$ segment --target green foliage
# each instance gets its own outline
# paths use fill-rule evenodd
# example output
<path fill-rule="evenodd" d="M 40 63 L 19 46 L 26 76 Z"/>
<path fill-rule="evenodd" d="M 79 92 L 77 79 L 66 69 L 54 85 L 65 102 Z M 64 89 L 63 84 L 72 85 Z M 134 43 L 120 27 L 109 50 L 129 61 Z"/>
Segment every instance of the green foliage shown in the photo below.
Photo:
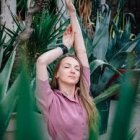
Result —
<path fill-rule="evenodd" d="M 64 31 L 64 29 L 68 23 L 68 22 L 61 23 L 61 19 L 63 15 L 59 15 L 59 13 L 56 13 L 55 16 L 52 12 L 51 15 L 46 11 L 43 11 L 35 16 L 33 20 L 33 26 L 34 30 L 32 35 L 28 44 L 29 46 L 30 52 L 41 53 L 45 51 L 46 51 L 52 47 L 56 46 L 58 41 L 58 38 L 59 40 L 61 36 L 62 38 L 62 34 Z"/>
<path fill-rule="evenodd" d="M 7 61 L 11 55 L 13 51 L 15 48 L 14 44 L 16 40 L 17 36 L 19 32 L 19 29 L 15 30 L 17 31 L 12 31 L 9 29 L 4 26 L 6 25 L 0 25 L 0 70 L 1 72 L 4 67 Z"/>
<path fill-rule="evenodd" d="M 26 139 L 31 140 L 35 140 L 35 139 L 39 140 L 43 140 L 43 132 L 41 128 L 41 125 L 39 119 L 39 115 L 38 113 L 34 111 L 34 102 L 35 94 L 33 90 L 31 88 L 31 83 L 29 79 L 27 69 L 23 67 L 22 66 L 22 70 L 20 76 L 19 84 L 18 89 L 20 89 L 20 92 L 18 93 L 19 98 L 17 106 L 17 112 L 16 135 L 16 140 L 24 140 L 26 135 Z M 25 61 L 23 65 L 26 65 Z"/>
<path fill-rule="evenodd" d="M 0 95 L 0 101 L 4 99 L 3 98 L 5 95 L 7 91 L 9 82 L 10 76 L 12 69 L 15 57 L 15 50 L 13 53 L 9 58 L 9 59 L 6 64 L 3 70 L 0 74 L 0 80 L 1 78 L 0 83 L 2 86 L 2 87 Z"/>
<path fill-rule="evenodd" d="M 13 66 L 15 59 L 16 52 L 14 49 L 13 51 L 14 47 L 13 45 L 16 39 L 16 38 L 18 31 L 14 32 L 9 29 L 6 28 L 5 25 L 0 25 L 0 117 L 1 115 L 0 124 L 0 138 L 2 137 L 9 123 L 11 115 L 13 112 L 15 108 L 17 101 L 17 92 L 18 94 L 17 84 L 18 78 L 15 80 L 11 86 L 10 88 L 9 86 L 10 78 Z M 8 36 L 8 38 L 5 37 Z"/>
<path fill-rule="evenodd" d="M 1 137 L 3 133 L 7 127 L 10 119 L 11 114 L 15 108 L 16 103 L 17 99 L 17 91 L 18 93 L 17 84 L 17 80 L 15 81 L 9 90 L 8 91 L 8 87 L 10 76 L 12 69 L 13 64 L 15 56 L 15 52 L 13 52 L 13 53 L 6 64 L 3 70 L 0 74 L 0 80 L 1 78 L 0 83 L 0 117 L 1 115 L 0 124 L 0 135 Z"/>
<path fill-rule="evenodd" d="M 109 9 L 102 10 L 97 12 L 95 33 L 93 37 L 89 37 L 87 33 L 83 30 L 83 34 L 86 46 L 89 61 L 90 65 L 91 75 L 91 92 L 97 103 L 97 106 L 101 114 L 101 120 L 104 122 L 100 123 L 103 125 L 101 129 L 101 133 L 105 133 L 107 126 L 107 118 L 109 111 L 110 97 L 113 95 L 118 94 L 118 88 L 113 88 L 114 84 L 121 84 L 120 79 L 123 78 L 123 74 L 121 74 L 122 69 L 127 69 L 126 66 L 126 60 L 127 56 L 131 53 L 133 54 L 135 58 L 134 62 L 133 69 L 138 68 L 140 68 L 139 54 L 138 51 L 140 47 L 140 35 L 136 36 L 131 33 L 131 25 L 130 18 L 134 18 L 132 14 L 124 14 L 122 11 L 124 1 L 119 1 L 120 5 L 119 3 L 118 9 L 116 15 L 114 19 L 110 19 L 110 13 Z M 106 115 L 106 120 L 104 121 L 105 117 Z"/>
<path fill-rule="evenodd" d="M 28 60 L 28 64 L 30 71 L 30 73 L 31 71 L 34 78 L 35 76 L 35 65 L 34 65 L 38 56 L 44 52 L 54 48 L 61 43 L 61 38 L 64 31 L 66 27 L 69 23 L 69 21 L 63 22 L 62 21 L 61 23 L 63 14 L 61 16 L 60 11 L 57 11 L 55 14 L 52 10 L 51 14 L 47 11 L 44 10 L 36 14 L 33 18 L 32 29 L 33 27 L 33 32 L 29 40 L 26 44 L 25 51 L 26 49 L 26 55 Z M 48 69 L 50 70 L 52 69 L 52 65 L 50 65 Z M 49 71 L 49 74 L 52 75 L 52 71 Z"/>
<path fill-rule="evenodd" d="M 17 128 L 16 139 L 21 140 L 25 138 L 25 136 L 30 136 L 27 138 L 31 140 L 33 139 L 42 140 L 43 132 L 39 125 L 38 113 L 34 111 L 34 100 L 35 96 L 34 93 L 35 87 L 34 83 L 35 75 L 35 62 L 38 55 L 42 53 L 51 49 L 61 43 L 62 34 L 69 21 L 62 23 L 61 20 L 63 14 L 60 15 L 60 11 L 51 13 L 44 10 L 39 13 L 33 16 L 33 21 L 32 25 L 33 31 L 31 38 L 24 45 L 23 43 L 22 50 L 20 45 L 16 47 L 15 48 L 15 44 L 18 34 L 26 28 L 22 21 L 18 19 L 11 13 L 14 20 L 17 26 L 17 30 L 15 32 L 8 29 L 3 25 L 0 26 L 0 95 L 0 137 L 2 137 L 9 123 L 10 117 L 16 106 L 18 103 L 17 116 Z M 95 33 L 93 38 L 89 37 L 86 32 L 83 31 L 83 34 L 85 41 L 91 72 L 91 92 L 93 96 L 97 96 L 93 99 L 97 105 L 101 105 L 101 110 L 108 102 L 108 98 L 113 95 L 119 92 L 120 87 L 121 85 L 120 98 L 120 102 L 119 102 L 117 111 L 110 140 L 127 139 L 128 133 L 129 124 L 131 117 L 131 113 L 133 106 L 134 100 L 136 93 L 138 78 L 133 86 L 132 82 L 133 74 L 130 72 L 128 72 L 123 80 L 122 73 L 118 70 L 121 68 L 127 69 L 126 65 L 127 59 L 128 54 L 132 53 L 135 57 L 133 63 L 134 63 L 133 68 L 140 68 L 139 51 L 140 53 L 140 35 L 136 36 L 131 34 L 131 24 L 129 18 L 127 20 L 126 15 L 122 15 L 121 9 L 124 5 L 124 1 L 122 0 L 119 4 L 117 13 L 112 22 L 110 18 L 111 11 L 103 12 L 97 11 L 96 26 Z M 26 56 L 26 62 L 22 64 L 26 67 L 28 63 L 30 73 L 27 70 L 22 67 L 19 75 L 15 78 L 16 80 L 12 82 L 12 84 L 9 88 L 9 83 L 13 67 L 17 47 L 19 48 L 22 55 L 24 48 L 25 50 L 24 58 Z M 116 79 L 112 82 L 109 82 L 114 75 L 115 74 L 122 77 L 122 81 Z M 52 77 L 54 64 L 53 64 L 48 67 L 50 77 Z M 23 0 L 19 5 L 24 4 L 23 6 L 26 10 L 27 0 Z M 9 37 L 7 41 L 4 32 L 4 30 Z M 133 136 L 133 133 L 129 138 L 130 140 Z M 29 79 L 29 76 L 31 78 L 31 82 Z M 121 126 L 123 122 L 125 125 Z M 121 86 L 122 82 L 124 84 Z M 120 132 L 123 131 L 123 134 Z M 32 78 L 30 76 L 33 75 Z"/>
<path fill-rule="evenodd" d="M 98 12 L 97 14 L 96 27 L 95 31 L 94 36 L 93 38 L 88 36 L 84 31 L 83 29 L 83 34 L 85 41 L 88 56 L 90 65 L 91 73 L 91 90 L 94 96 L 98 95 L 106 89 L 108 88 L 108 85 L 113 75 L 117 73 L 121 75 L 119 71 L 118 70 L 122 68 L 126 68 L 126 59 L 128 54 L 131 53 L 136 53 L 135 58 L 138 58 L 139 54 L 135 52 L 138 52 L 139 48 L 140 37 L 138 36 L 133 37 L 135 38 L 132 38 L 131 27 L 130 19 L 128 17 L 128 19 L 124 18 L 126 17 L 126 14 L 123 15 L 123 19 L 120 15 L 122 15 L 121 11 L 118 11 L 116 16 L 113 21 L 111 21 L 110 16 L 110 11 L 104 11 L 102 12 Z M 138 68 L 140 67 L 138 59 L 135 59 L 134 64 L 134 68 Z M 122 25 L 124 26 L 119 26 Z M 125 19 L 124 23 L 124 19 Z"/>
<path fill-rule="evenodd" d="M 1 69 L 0 76 L 0 114 L 1 118 L 0 123 L 0 138 L 2 138 L 5 131 L 9 123 L 12 114 L 17 104 L 17 100 L 19 103 L 21 98 L 21 102 L 25 105 L 28 104 L 25 108 L 20 105 L 21 109 L 24 113 L 19 117 L 18 118 L 19 121 L 24 120 L 24 116 L 28 121 L 28 125 L 32 119 L 33 123 L 32 121 L 30 127 L 26 129 L 26 130 L 30 132 L 32 131 L 31 135 L 33 135 L 33 130 L 38 131 L 37 135 L 39 132 L 39 129 L 36 127 L 32 127 L 36 125 L 36 119 L 40 116 L 37 112 L 35 113 L 30 107 L 26 107 L 30 104 L 28 101 L 33 99 L 28 98 L 27 103 L 23 98 L 27 98 L 28 95 L 24 95 L 27 97 L 22 96 L 21 94 L 26 94 L 24 93 L 30 94 L 29 90 L 33 89 L 31 93 L 32 94 L 35 92 L 35 80 L 34 82 L 35 74 L 35 67 L 36 55 L 48 50 L 49 48 L 50 50 L 52 46 L 57 46 L 57 43 L 61 43 L 60 38 L 61 37 L 64 30 L 64 29 L 69 22 L 61 23 L 62 14 L 61 16 L 59 11 L 56 13 L 52 12 L 51 15 L 46 11 L 44 11 L 44 10 L 39 13 L 33 16 L 33 29 L 34 27 L 33 33 L 29 41 L 24 44 L 18 44 L 18 35 L 26 28 L 23 22 L 24 21 L 19 20 L 16 16 L 11 13 L 12 16 L 14 21 L 17 26 L 17 30 L 16 31 L 12 31 L 9 29 L 4 26 L 6 25 L 0 25 L 0 71 Z M 21 72 L 22 71 L 21 64 L 22 56 L 26 57 L 27 61 L 24 64 L 25 68 L 26 67 L 30 66 L 30 70 L 28 72 L 29 76 L 33 75 L 32 78 L 33 78 L 32 83 L 32 89 L 31 87 L 24 86 L 24 83 L 26 86 L 28 80 L 25 78 L 23 78 L 23 74 L 26 78 L 27 72 L 25 75 L 25 72 Z M 16 79 L 10 83 L 11 78 L 12 77 L 13 65 L 15 61 L 18 63 L 20 70 L 21 75 L 16 74 L 14 79 Z M 18 126 L 20 134 L 21 135 L 25 133 L 22 131 L 22 127 L 26 127 L 27 122 L 24 122 L 25 126 Z M 48 68 L 49 70 L 50 76 L 52 73 L 52 69 L 53 65 L 52 65 Z M 28 114 L 28 115 L 32 117 L 29 119 L 23 115 Z M 22 139 L 17 133 L 17 140 Z M 18 49 L 18 57 L 16 56 L 15 58 L 16 52 Z M 10 37 L 7 40 L 6 35 Z M 25 113 L 22 109 L 26 109 Z M 34 95 L 32 95 L 31 94 L 32 98 L 34 98 Z M 30 106 L 33 106 L 32 102 Z M 21 113 L 18 109 L 19 114 Z M 29 109 L 31 110 L 27 110 L 27 108 Z M 33 128 L 37 128 L 36 130 Z M 10 86 L 9 83 L 11 84 Z M 43 135 L 42 133 L 40 132 Z"/>
<path fill-rule="evenodd" d="M 137 90 L 139 79 L 140 72 L 133 72 L 129 70 L 126 74 L 125 81 L 123 81 L 122 86 L 120 92 L 120 98 L 116 111 L 115 117 L 113 122 L 113 126 L 111 135 L 110 140 L 128 140 L 128 135 L 130 123 L 131 118 L 132 114 L 133 107 L 135 102 L 135 98 L 138 92 Z M 131 67 L 133 62 L 131 62 L 132 60 L 130 58 L 129 56 L 129 64 Z M 129 68 L 131 68 L 130 66 Z"/>

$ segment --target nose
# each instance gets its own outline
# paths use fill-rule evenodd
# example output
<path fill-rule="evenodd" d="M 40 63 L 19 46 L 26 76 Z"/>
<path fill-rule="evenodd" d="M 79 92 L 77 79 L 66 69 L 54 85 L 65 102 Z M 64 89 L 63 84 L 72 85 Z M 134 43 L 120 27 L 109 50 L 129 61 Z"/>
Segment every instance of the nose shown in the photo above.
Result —
<path fill-rule="evenodd" d="M 73 73 L 75 73 L 75 70 L 72 66 L 70 72 Z"/>

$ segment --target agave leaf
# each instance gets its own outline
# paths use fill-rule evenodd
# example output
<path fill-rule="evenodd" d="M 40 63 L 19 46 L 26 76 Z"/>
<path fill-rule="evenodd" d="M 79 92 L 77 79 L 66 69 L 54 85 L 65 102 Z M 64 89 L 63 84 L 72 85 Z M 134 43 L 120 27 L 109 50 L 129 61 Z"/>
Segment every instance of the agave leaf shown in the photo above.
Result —
<path fill-rule="evenodd" d="M 129 132 L 128 136 L 128 140 L 134 140 L 136 132 L 136 129 L 134 129 L 130 132 Z"/>
<path fill-rule="evenodd" d="M 6 94 L 8 88 L 8 84 L 9 82 L 10 76 L 12 69 L 15 57 L 16 51 L 13 51 L 13 52 L 9 58 L 4 68 L 3 69 L 3 70 L 0 74 L 0 80 L 1 78 L 0 83 L 2 85 L 2 89 L 0 95 L 0 100 L 2 100 Z"/>
<path fill-rule="evenodd" d="M 18 0 L 17 3 L 17 7 L 20 7 L 21 8 L 21 12 L 24 8 L 27 10 L 27 4 L 28 0 Z"/>
<path fill-rule="evenodd" d="M 100 79 L 99 83 L 97 84 L 102 85 L 103 90 L 105 88 L 106 88 L 109 83 L 110 80 L 114 74 L 118 74 L 118 76 L 119 76 L 123 75 L 119 72 L 119 68 L 120 68 L 125 64 L 126 54 L 127 53 L 123 53 L 108 63 L 113 67 L 114 70 L 115 68 L 115 71 L 114 71 L 111 69 L 106 68 L 104 71 L 104 73 L 103 73 L 101 78 Z M 115 81 L 116 80 L 118 79 L 114 79 L 114 83 Z"/>
<path fill-rule="evenodd" d="M 112 28 L 114 29 L 113 32 L 114 30 L 113 34 L 114 33 L 112 37 L 114 37 L 115 35 L 116 39 L 120 40 L 121 36 L 121 32 L 119 31 L 119 27 L 115 24 L 117 23 L 112 22 Z"/>
<path fill-rule="evenodd" d="M 9 7 L 9 10 L 11 14 L 13 20 L 17 27 L 20 31 L 24 31 L 23 30 L 22 26 L 21 26 L 19 21 L 17 20 L 15 15 L 14 15 L 10 9 Z"/>
<path fill-rule="evenodd" d="M 25 135 L 29 140 L 35 140 L 35 139 L 39 140 L 43 140 L 43 132 L 41 130 L 41 124 L 40 126 L 39 121 L 35 113 L 34 112 L 34 101 L 33 99 L 35 94 L 31 92 L 31 88 L 28 75 L 27 76 L 27 71 L 24 69 L 22 69 L 21 78 L 19 89 L 20 89 L 19 100 L 17 110 L 17 123 L 16 140 L 23 140 L 25 139 Z M 47 137 L 46 139 L 48 139 Z"/>
<path fill-rule="evenodd" d="M 94 50 L 93 51 L 93 55 L 98 59 L 105 60 L 105 56 L 107 51 L 109 38 L 109 34 L 108 30 L 109 28 L 110 14 L 108 15 L 106 15 L 103 20 L 101 20 L 99 27 L 100 28 L 96 28 L 95 35 L 93 41 L 93 46 Z M 98 20 L 97 21 L 98 23 Z"/>
<path fill-rule="evenodd" d="M 119 47 L 118 43 L 117 45 L 118 41 L 115 36 L 114 38 L 110 37 L 109 42 L 108 49 L 106 55 L 106 59 L 108 63 L 112 57 L 116 54 L 119 48 Z"/>
<path fill-rule="evenodd" d="M 136 39 L 129 43 L 129 42 L 124 46 L 124 50 L 125 48 L 127 52 L 131 52 L 139 45 L 140 41 L 140 37 L 136 37 Z"/>
<path fill-rule="evenodd" d="M 85 30 L 82 28 L 81 27 L 82 31 L 82 32 L 85 44 L 88 58 L 90 58 L 92 54 L 93 50 L 92 44 L 93 40 L 93 39 L 89 37 Z"/>
<path fill-rule="evenodd" d="M 2 61 L 3 57 L 4 49 L 3 47 L 6 36 L 3 37 L 4 33 L 4 31 L 5 25 L 1 26 L 0 24 L 0 70 L 1 68 Z M 1 27 L 2 27 L 2 28 L 1 29 Z"/>
<path fill-rule="evenodd" d="M 5 58 L 5 60 L 7 60 L 11 54 L 12 52 L 15 48 L 15 42 L 18 40 L 16 40 L 19 32 L 18 29 L 16 33 L 15 31 L 15 35 L 11 35 L 10 39 L 6 42 L 5 41 L 5 46 L 4 44 L 5 48 L 4 52 Z"/>
<path fill-rule="evenodd" d="M 56 40 L 56 42 L 58 38 L 59 39 L 62 35 L 64 31 L 66 26 L 67 26 L 69 22 L 67 21 L 65 22 L 61 25 L 54 31 L 52 32 L 54 33 L 49 36 L 48 44 L 50 44 L 50 43 L 54 41 L 52 40 Z"/>
<path fill-rule="evenodd" d="M 130 40 L 131 30 L 131 25 L 129 21 L 127 21 L 125 27 L 125 28 L 122 35 L 121 39 L 122 43 L 128 42 Z"/>
<path fill-rule="evenodd" d="M 20 76 L 18 76 L 18 77 L 15 81 L 10 88 L 7 93 L 0 102 L 0 117 L 1 115 L 0 124 L 0 136 L 1 138 L 4 133 L 9 123 L 11 115 L 13 112 L 17 103 L 18 96 L 18 92 L 20 92 L 19 84 L 20 78 Z M 1 89 L 2 87 L 2 86 L 0 87 Z"/>
<path fill-rule="evenodd" d="M 55 46 L 57 42 L 59 37 L 61 37 L 65 27 L 68 23 L 68 21 L 64 22 L 62 25 L 58 26 L 55 25 L 57 24 L 59 20 L 60 21 L 62 17 L 58 15 L 59 16 L 55 15 L 49 15 L 46 13 L 44 13 L 40 19 L 40 17 L 36 17 L 34 20 L 34 31 L 32 35 L 31 40 L 29 43 L 29 47 L 31 42 L 35 45 L 35 50 L 36 48 L 35 52 L 40 52 L 38 53 L 46 51 L 48 51 L 46 50 L 52 46 Z M 31 43 L 31 45 L 32 47 L 33 45 Z M 38 47 L 39 46 L 41 47 Z"/>
<path fill-rule="evenodd" d="M 5 23 L 4 25 L 0 25 L 0 46 L 2 46 L 3 45 L 6 38 L 6 35 L 4 35 Z M 2 27 L 2 28 L 1 29 L 1 27 Z"/>
<path fill-rule="evenodd" d="M 130 44 L 133 44 L 133 46 L 134 46 L 134 41 L 132 42 L 130 39 L 130 24 L 129 22 L 126 23 L 126 27 L 124 31 L 123 32 L 119 31 L 118 27 L 113 23 L 112 26 L 113 24 L 115 36 L 110 38 L 110 41 L 108 51 L 106 56 L 109 62 L 110 62 L 114 59 L 118 58 L 119 55 L 122 55 L 123 51 L 125 51 L 128 47 L 129 49 L 129 47 L 132 48 L 131 50 L 136 47 L 130 47 L 130 46 Z M 124 62 L 125 58 L 127 57 L 124 57 L 124 59 L 122 59 Z M 128 43 L 129 45 L 127 45 Z M 127 53 L 126 54 L 127 56 Z"/>
<path fill-rule="evenodd" d="M 98 31 L 100 27 L 100 17 L 101 19 L 100 15 L 101 17 L 99 10 L 97 13 L 97 18 L 96 22 L 95 31 Z"/>
<path fill-rule="evenodd" d="M 124 14 L 125 18 L 128 19 L 126 18 L 130 19 L 134 22 L 136 22 L 135 15 L 132 13 L 128 13 Z"/>
<path fill-rule="evenodd" d="M 4 26 L 6 25 L 1 25 L 4 29 L 6 33 L 10 36 L 12 36 L 17 35 L 13 32 L 15 31 L 12 31 L 6 27 Z"/>
<path fill-rule="evenodd" d="M 4 50 L 2 46 L 0 49 L 0 70 L 1 68 L 3 55 Z"/>
<path fill-rule="evenodd" d="M 120 87 L 120 85 L 119 84 L 115 84 L 111 86 L 99 95 L 98 96 L 94 98 L 94 102 L 97 104 L 101 102 L 102 101 L 106 100 L 108 98 L 116 94 L 117 93 L 116 90 L 117 92 Z"/>
<path fill-rule="evenodd" d="M 135 66 L 136 69 L 140 68 L 140 58 L 139 60 L 140 56 L 139 55 L 136 59 Z"/>
<path fill-rule="evenodd" d="M 90 63 L 91 74 L 99 67 L 100 67 L 104 68 L 102 67 L 107 66 L 108 67 L 116 73 L 120 74 L 121 73 L 117 70 L 115 70 L 117 69 L 108 63 L 101 60 L 97 60 L 99 59 L 95 60 L 94 61 Z"/>
<path fill-rule="evenodd" d="M 130 121 L 131 119 L 132 111 L 134 104 L 134 100 L 136 96 L 137 92 L 137 90 L 139 79 L 139 75 L 140 73 L 135 75 L 131 72 L 133 71 L 128 71 L 126 75 L 126 78 L 124 82 L 123 80 L 122 86 L 120 92 L 120 98 L 117 107 L 114 120 L 113 122 L 113 126 L 110 138 L 110 140 L 128 140 L 128 134 Z M 128 65 L 132 66 L 130 64 Z M 128 62 L 130 63 L 130 61 Z"/>
<path fill-rule="evenodd" d="M 18 27 L 16 31 L 12 31 L 9 29 L 5 27 L 5 32 L 10 36 L 12 40 L 15 40 L 14 37 L 17 37 L 20 31 L 20 29 Z"/>
<path fill-rule="evenodd" d="M 108 63 L 101 60 L 95 60 L 90 64 L 91 74 L 91 80 L 92 82 L 91 89 L 95 95 L 97 95 L 104 91 L 107 86 L 108 83 L 111 78 L 114 74 L 118 74 L 121 75 L 121 73 L 114 67 Z"/>
<path fill-rule="evenodd" d="M 115 67 L 117 69 L 122 67 L 125 63 L 126 58 L 128 53 L 127 52 L 123 52 L 123 51 L 119 53 L 118 53 L 112 57 L 109 61 L 109 63 Z"/>
<path fill-rule="evenodd" d="M 67 21 L 60 25 L 55 31 L 56 32 L 52 31 L 54 32 L 50 35 L 50 39 L 57 38 L 59 37 L 57 36 L 62 36 L 62 32 L 64 32 L 65 27 L 68 25 L 69 21 L 67 19 Z"/>
<path fill-rule="evenodd" d="M 110 31 L 110 35 L 113 36 L 114 36 L 113 26 L 114 26 L 118 27 L 120 16 L 120 9 L 115 16 L 112 22 L 113 24 L 111 26 Z"/>
<path fill-rule="evenodd" d="M 119 0 L 117 11 L 118 9 L 118 11 L 123 8 L 126 0 Z"/>
<path fill-rule="evenodd" d="M 126 43 L 125 44 L 114 56 L 110 59 L 109 63 L 116 67 L 117 68 L 118 68 L 124 64 L 126 57 L 129 53 L 135 50 L 139 44 L 140 40 L 140 37 L 139 36 L 137 37 L 133 40 Z"/>

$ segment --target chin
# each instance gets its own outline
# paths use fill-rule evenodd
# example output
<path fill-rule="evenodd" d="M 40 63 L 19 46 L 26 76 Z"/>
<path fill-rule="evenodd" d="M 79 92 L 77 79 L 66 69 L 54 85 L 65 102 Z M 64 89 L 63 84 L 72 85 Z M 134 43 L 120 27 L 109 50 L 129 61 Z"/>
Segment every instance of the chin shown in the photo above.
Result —
<path fill-rule="evenodd" d="M 68 84 L 76 85 L 78 82 L 76 81 L 67 81 Z"/>

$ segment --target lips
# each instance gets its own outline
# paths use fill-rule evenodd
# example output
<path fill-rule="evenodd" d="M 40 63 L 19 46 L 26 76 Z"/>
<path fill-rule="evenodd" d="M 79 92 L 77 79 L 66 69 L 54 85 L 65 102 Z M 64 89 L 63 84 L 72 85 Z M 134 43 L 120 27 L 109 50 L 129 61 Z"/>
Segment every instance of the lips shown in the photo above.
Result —
<path fill-rule="evenodd" d="M 73 79 L 75 79 L 77 77 L 73 76 L 67 76 Z"/>

